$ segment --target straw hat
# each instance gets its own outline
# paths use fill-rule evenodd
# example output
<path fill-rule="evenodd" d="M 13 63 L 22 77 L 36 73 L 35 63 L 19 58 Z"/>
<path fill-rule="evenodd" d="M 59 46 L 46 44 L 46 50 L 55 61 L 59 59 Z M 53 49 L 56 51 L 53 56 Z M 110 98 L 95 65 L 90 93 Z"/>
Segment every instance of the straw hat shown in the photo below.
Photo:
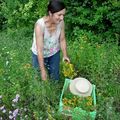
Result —
<path fill-rule="evenodd" d="M 75 79 L 71 81 L 69 88 L 71 93 L 75 95 L 81 96 L 82 97 L 86 97 L 91 95 L 92 91 L 92 85 L 87 79 L 79 77 L 80 78 L 75 78 Z"/>

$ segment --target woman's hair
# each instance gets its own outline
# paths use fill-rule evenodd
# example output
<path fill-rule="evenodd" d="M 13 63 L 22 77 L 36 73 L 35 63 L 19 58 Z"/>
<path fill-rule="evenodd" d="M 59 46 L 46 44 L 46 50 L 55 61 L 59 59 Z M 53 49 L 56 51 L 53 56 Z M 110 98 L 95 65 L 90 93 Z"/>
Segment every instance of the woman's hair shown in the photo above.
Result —
<path fill-rule="evenodd" d="M 65 9 L 65 5 L 62 1 L 58 0 L 50 0 L 50 3 L 49 1 L 47 12 L 49 12 L 50 11 L 53 15 L 53 13 L 58 12 L 64 9 Z"/>

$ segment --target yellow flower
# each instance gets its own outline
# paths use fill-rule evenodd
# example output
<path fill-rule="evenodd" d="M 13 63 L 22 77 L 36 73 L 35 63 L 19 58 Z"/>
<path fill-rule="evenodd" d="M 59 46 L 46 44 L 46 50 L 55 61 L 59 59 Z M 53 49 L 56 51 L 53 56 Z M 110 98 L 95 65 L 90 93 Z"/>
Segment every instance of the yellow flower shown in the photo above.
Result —
<path fill-rule="evenodd" d="M 24 65 L 23 68 L 25 69 L 29 69 L 31 66 L 32 65 L 28 63 Z"/>
<path fill-rule="evenodd" d="M 73 64 L 66 62 L 63 64 L 63 71 L 62 71 L 64 76 L 72 79 L 76 74 L 75 71 Z"/>

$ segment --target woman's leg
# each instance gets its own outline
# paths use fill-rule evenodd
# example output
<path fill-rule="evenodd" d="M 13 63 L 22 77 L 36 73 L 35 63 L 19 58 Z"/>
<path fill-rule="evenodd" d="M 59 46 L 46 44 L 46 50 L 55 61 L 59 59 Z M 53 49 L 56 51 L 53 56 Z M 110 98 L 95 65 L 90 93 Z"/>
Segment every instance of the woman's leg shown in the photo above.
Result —
<path fill-rule="evenodd" d="M 51 79 L 58 80 L 59 80 L 59 71 L 60 57 L 60 52 L 59 50 L 56 54 L 48 58 L 49 69 L 48 70 L 49 74 Z"/>
<path fill-rule="evenodd" d="M 58 80 L 59 80 L 59 71 L 60 57 L 60 52 L 59 50 L 56 54 L 50 57 L 46 58 L 44 58 L 44 62 L 45 66 L 47 69 L 51 79 Z M 32 62 L 33 66 L 36 70 L 40 72 L 38 58 L 38 56 L 33 53 L 32 54 Z"/>

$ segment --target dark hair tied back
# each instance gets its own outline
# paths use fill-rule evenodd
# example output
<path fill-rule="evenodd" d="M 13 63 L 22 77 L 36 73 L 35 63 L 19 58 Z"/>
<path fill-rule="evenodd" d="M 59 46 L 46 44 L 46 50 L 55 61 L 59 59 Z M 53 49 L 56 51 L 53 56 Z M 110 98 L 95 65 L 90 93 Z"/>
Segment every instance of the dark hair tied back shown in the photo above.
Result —
<path fill-rule="evenodd" d="M 50 11 L 52 14 L 56 12 L 58 12 L 64 9 L 65 9 L 65 5 L 62 1 L 58 0 L 51 0 L 48 5 L 48 13 Z"/>

